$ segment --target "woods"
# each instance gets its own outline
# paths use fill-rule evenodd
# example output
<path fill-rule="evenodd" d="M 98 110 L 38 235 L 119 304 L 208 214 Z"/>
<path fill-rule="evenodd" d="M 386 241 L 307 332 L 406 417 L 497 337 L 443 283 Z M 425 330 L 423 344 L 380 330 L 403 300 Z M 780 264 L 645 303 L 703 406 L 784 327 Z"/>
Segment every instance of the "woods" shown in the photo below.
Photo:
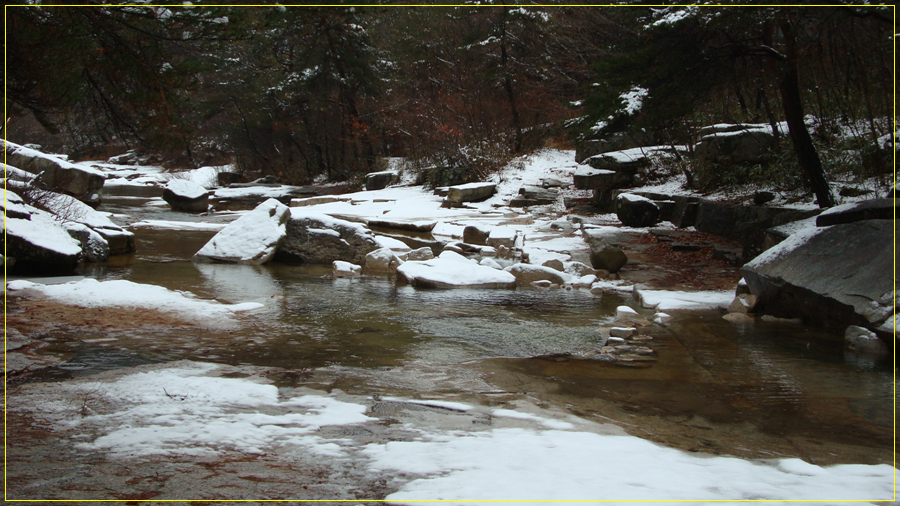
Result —
<path fill-rule="evenodd" d="M 274 175 L 286 183 L 305 184 L 317 179 L 350 180 L 377 169 L 384 157 L 403 156 L 415 167 L 454 171 L 464 181 L 482 179 L 514 156 L 550 143 L 564 144 L 637 132 L 657 144 L 693 145 L 700 127 L 717 123 L 767 123 L 790 144 L 779 143 L 765 167 L 737 169 L 735 179 L 774 170 L 799 174 L 824 208 L 836 203 L 826 181 L 833 164 L 867 177 L 892 172 L 891 153 L 877 143 L 893 130 L 893 11 L 885 7 L 536 7 L 524 6 L 418 7 L 176 7 L 57 7 L 13 6 L 7 7 L 7 138 L 85 157 L 115 154 L 131 148 L 154 154 L 176 169 L 232 161 L 249 176 Z M 707 188 L 729 182 L 721 168 L 692 163 L 683 167 L 698 186 Z M 643 106 L 624 113 L 623 92 L 644 89 Z"/>

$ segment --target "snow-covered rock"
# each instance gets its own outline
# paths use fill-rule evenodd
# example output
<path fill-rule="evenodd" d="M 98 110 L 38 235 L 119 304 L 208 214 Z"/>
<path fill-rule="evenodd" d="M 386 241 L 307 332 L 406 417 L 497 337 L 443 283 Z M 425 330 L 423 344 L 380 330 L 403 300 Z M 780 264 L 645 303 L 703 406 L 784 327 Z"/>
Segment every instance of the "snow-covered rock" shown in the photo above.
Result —
<path fill-rule="evenodd" d="M 403 263 L 390 248 L 385 247 L 373 251 L 367 254 L 365 258 L 365 269 L 367 274 L 371 272 L 393 272 Z"/>
<path fill-rule="evenodd" d="M 506 268 L 505 271 L 515 276 L 516 286 L 530 286 L 536 281 L 546 280 L 553 284 L 562 285 L 572 280 L 572 278 L 566 274 L 548 267 L 519 263 Z"/>
<path fill-rule="evenodd" d="M 516 241 L 517 233 L 516 229 L 509 227 L 494 227 L 490 232 L 486 242 L 490 246 L 497 248 L 501 246 L 511 249 L 516 246 Z"/>
<path fill-rule="evenodd" d="M 340 261 L 334 261 L 332 265 L 333 271 L 333 277 L 337 278 L 344 277 L 359 277 L 362 273 L 362 267 L 348 262 Z"/>
<path fill-rule="evenodd" d="M 102 262 L 107 260 L 110 255 L 110 248 L 108 242 L 97 232 L 83 224 L 74 222 L 61 222 L 62 225 L 72 237 L 79 241 L 81 245 L 84 260 L 88 262 Z"/>
<path fill-rule="evenodd" d="M 858 353 L 885 356 L 889 353 L 886 343 L 879 338 L 876 333 L 862 327 L 850 325 L 845 332 L 845 345 L 848 350 Z"/>
<path fill-rule="evenodd" d="M 434 258 L 433 250 L 429 247 L 422 247 L 409 252 L 407 258 L 408 261 L 425 261 Z"/>
<path fill-rule="evenodd" d="M 106 244 L 108 251 L 105 256 L 127 254 L 135 251 L 134 234 L 115 224 L 109 217 L 108 213 L 99 212 L 88 205 L 71 196 L 47 191 L 40 191 L 37 196 L 35 203 L 38 207 L 56 216 L 59 221 L 76 223 L 88 227 L 101 237 Z M 91 257 L 99 258 L 97 250 L 84 258 L 89 261 Z"/>
<path fill-rule="evenodd" d="M 660 214 L 660 210 L 656 203 L 649 199 L 638 195 L 627 193 L 621 193 L 616 200 L 616 210 L 617 216 L 623 225 L 638 228 L 649 227 L 655 224 L 659 220 Z"/>
<path fill-rule="evenodd" d="M 733 124 L 712 125 L 700 130 L 700 141 L 695 148 L 695 156 L 700 160 L 706 163 L 744 163 L 750 164 L 763 162 L 774 147 L 776 140 L 770 126 L 762 124 Z"/>
<path fill-rule="evenodd" d="M 894 225 L 892 220 L 875 219 L 823 227 L 809 226 L 799 229 L 782 241 L 743 266 L 741 272 L 752 294 L 759 297 L 757 312 L 788 318 L 801 318 L 808 323 L 838 330 L 854 325 L 875 328 L 893 313 L 895 302 L 893 297 Z"/>
<path fill-rule="evenodd" d="M 29 213 L 28 218 L 12 218 L 8 216 L 4 221 L 6 256 L 15 259 L 15 271 L 39 274 L 59 274 L 73 272 L 82 256 L 82 247 L 80 241 L 72 237 L 63 225 L 46 212 L 27 206 Z"/>
<path fill-rule="evenodd" d="M 291 216 L 287 223 L 287 234 L 278 249 L 277 258 L 282 261 L 290 262 L 330 264 L 337 259 L 360 265 L 364 265 L 367 254 L 382 247 L 377 241 L 373 233 L 366 226 L 307 210 L 307 208 L 291 208 Z"/>
<path fill-rule="evenodd" d="M 271 259 L 280 243 L 286 235 L 286 228 L 285 224 L 290 216 L 290 208 L 273 199 L 269 199 L 228 225 L 219 232 L 196 253 L 193 260 L 202 261 L 213 261 L 257 265 L 262 264 Z"/>
<path fill-rule="evenodd" d="M 463 242 L 468 244 L 481 245 L 486 245 L 491 231 L 490 228 L 482 225 L 466 225 L 463 231 Z"/>
<path fill-rule="evenodd" d="M 444 251 L 436 258 L 422 262 L 406 262 L 397 269 L 398 280 L 422 288 L 491 288 L 512 289 L 516 288 L 516 278 L 511 273 L 480 265 L 456 253 L 449 251 Z"/>
<path fill-rule="evenodd" d="M 198 183 L 185 179 L 173 179 L 168 182 L 163 192 L 163 199 L 170 205 L 173 210 L 192 213 L 206 212 L 208 208 L 208 203 L 210 192 Z"/>
<path fill-rule="evenodd" d="M 452 206 L 459 205 L 466 202 L 476 202 L 488 199 L 496 192 L 496 183 L 469 183 L 464 185 L 451 186 L 448 190 L 447 200 Z"/>
<path fill-rule="evenodd" d="M 105 181 L 104 175 L 98 170 L 83 166 L 74 164 L 60 157 L 47 154 L 5 140 L 6 163 L 32 174 L 39 175 L 39 179 L 46 188 L 54 191 L 68 194 L 82 201 L 94 204 L 99 204 L 100 200 L 99 192 Z"/>
<path fill-rule="evenodd" d="M 382 171 L 367 174 L 365 177 L 365 187 L 367 191 L 378 190 L 383 189 L 392 184 L 397 184 L 400 180 L 400 174 L 396 171 Z"/>

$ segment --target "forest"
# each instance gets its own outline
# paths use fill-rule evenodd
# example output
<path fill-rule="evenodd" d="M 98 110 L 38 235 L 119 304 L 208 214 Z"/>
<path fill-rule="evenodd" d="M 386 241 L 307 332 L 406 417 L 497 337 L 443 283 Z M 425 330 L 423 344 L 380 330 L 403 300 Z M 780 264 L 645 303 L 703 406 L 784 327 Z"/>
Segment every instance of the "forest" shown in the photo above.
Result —
<path fill-rule="evenodd" d="M 6 7 L 6 139 L 72 154 L 75 159 L 104 158 L 133 148 L 174 170 L 233 162 L 241 173 L 258 177 L 272 174 L 284 183 L 307 184 L 316 180 L 354 180 L 383 166 L 386 157 L 403 157 L 416 168 L 439 167 L 463 171 L 466 180 L 480 180 L 516 156 L 544 146 L 571 148 L 587 140 L 639 134 L 653 144 L 692 145 L 701 127 L 718 123 L 769 123 L 782 138 L 767 163 L 751 167 L 714 167 L 680 156 L 670 169 L 687 174 L 689 183 L 702 190 L 749 180 L 807 187 L 824 207 L 835 204 L 825 177 L 832 170 L 850 171 L 860 178 L 890 175 L 893 156 L 877 140 L 894 132 L 894 10 L 890 6 L 764 7 L 733 5 L 710 7 L 473 5 L 469 6 L 323 6 L 317 7 L 184 5 L 159 1 L 152 6 L 102 6 L 62 7 L 23 5 Z"/>

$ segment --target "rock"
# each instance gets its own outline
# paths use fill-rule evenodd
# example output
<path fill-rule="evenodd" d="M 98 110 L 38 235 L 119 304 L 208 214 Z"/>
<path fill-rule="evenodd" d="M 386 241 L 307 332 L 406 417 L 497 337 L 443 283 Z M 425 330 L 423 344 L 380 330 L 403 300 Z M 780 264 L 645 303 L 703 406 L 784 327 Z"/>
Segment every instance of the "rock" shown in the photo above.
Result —
<path fill-rule="evenodd" d="M 882 356 L 887 356 L 889 353 L 886 343 L 873 332 L 865 328 L 851 325 L 845 330 L 845 345 L 848 350 L 858 353 Z"/>
<path fill-rule="evenodd" d="M 105 177 L 100 171 L 82 166 L 77 166 L 56 156 L 46 154 L 5 140 L 6 163 L 27 172 L 37 175 L 45 188 L 60 193 L 64 193 L 74 197 L 81 201 L 95 205 L 100 203 L 99 193 L 105 181 Z"/>
<path fill-rule="evenodd" d="M 775 193 L 768 191 L 757 191 L 753 197 L 753 201 L 755 205 L 763 205 L 775 199 Z"/>
<path fill-rule="evenodd" d="M 466 202 L 479 202 L 489 198 L 496 192 L 496 185 L 493 183 L 471 183 L 462 185 L 452 186 L 448 188 L 447 200 L 451 206 L 458 206 Z"/>
<path fill-rule="evenodd" d="M 574 172 L 573 177 L 574 185 L 576 189 L 589 190 L 606 190 L 620 188 L 626 188 L 632 186 L 634 178 L 634 174 L 625 172 L 619 173 L 611 170 L 601 169 L 596 169 L 588 167 L 581 167 Z"/>
<path fill-rule="evenodd" d="M 380 248 L 367 254 L 365 260 L 365 267 L 366 273 L 375 272 L 394 272 L 403 263 L 390 248 Z"/>
<path fill-rule="evenodd" d="M 523 207 L 535 205 L 549 205 L 556 202 L 558 195 L 558 191 L 534 186 L 525 186 L 519 189 L 519 197 L 512 199 L 509 203 L 509 207 Z"/>
<path fill-rule="evenodd" d="M 557 179 L 553 178 L 541 178 L 541 187 L 546 188 L 568 188 L 569 184 Z"/>
<path fill-rule="evenodd" d="M 332 263 L 333 271 L 333 277 L 337 278 L 348 277 L 357 277 L 361 275 L 362 271 L 362 267 L 348 262 L 340 261 L 335 261 Z"/>
<path fill-rule="evenodd" d="M 735 291 L 735 295 L 736 297 L 742 294 L 750 294 L 749 286 L 747 285 L 746 281 L 742 278 L 736 286 Z"/>
<path fill-rule="evenodd" d="M 751 313 L 756 305 L 757 301 L 757 297 L 755 295 L 749 294 L 743 294 L 737 295 L 733 301 L 729 306 L 727 310 L 730 313 Z"/>
<path fill-rule="evenodd" d="M 748 314 L 742 313 L 728 313 L 721 318 L 732 323 L 745 324 L 752 323 L 754 322 L 754 318 Z"/>
<path fill-rule="evenodd" d="M 874 199 L 856 202 L 833 207 L 826 210 L 817 216 L 816 221 L 816 225 L 821 227 L 854 222 L 859 221 L 876 219 L 893 220 L 895 211 L 895 202 L 891 199 Z"/>
<path fill-rule="evenodd" d="M 498 248 L 502 246 L 512 250 L 516 245 L 517 231 L 510 227 L 494 227 L 490 232 L 486 242 L 490 247 Z"/>
<path fill-rule="evenodd" d="M 379 190 L 383 189 L 392 184 L 398 183 L 400 179 L 399 173 L 396 171 L 382 171 L 380 172 L 370 173 L 365 176 L 365 187 L 367 191 Z"/>
<path fill-rule="evenodd" d="M 516 288 L 516 278 L 511 273 L 480 265 L 458 254 L 445 251 L 436 258 L 422 262 L 407 262 L 401 265 L 397 270 L 398 281 L 405 282 L 420 288 L 481 288 L 512 289 Z"/>
<path fill-rule="evenodd" d="M 562 261 L 555 259 L 545 260 L 541 265 L 544 267 L 547 267 L 561 272 L 565 272 L 565 267 Z"/>
<path fill-rule="evenodd" d="M 770 315 L 764 315 L 759 318 L 763 321 L 767 323 L 780 324 L 784 324 L 799 325 L 803 323 L 803 320 L 799 318 L 781 318 Z"/>
<path fill-rule="evenodd" d="M 470 244 L 483 245 L 487 245 L 487 240 L 490 234 L 490 229 L 476 225 L 467 225 L 463 231 L 463 242 Z"/>
<path fill-rule="evenodd" d="M 320 196 L 301 198 L 293 198 L 290 202 L 290 207 L 303 207 L 338 202 L 349 202 L 352 200 L 348 197 L 344 197 L 338 196 L 328 195 L 326 196 Z"/>
<path fill-rule="evenodd" d="M 609 335 L 611 336 L 607 338 L 605 345 L 612 346 L 624 345 L 625 343 L 625 339 L 621 337 Z"/>
<path fill-rule="evenodd" d="M 369 220 L 366 224 L 370 227 L 424 233 L 431 233 L 437 223 L 437 221 L 416 221 L 412 222 L 383 220 Z"/>
<path fill-rule="evenodd" d="M 286 235 L 286 224 L 291 215 L 290 208 L 273 199 L 269 199 L 228 225 L 211 238 L 192 258 L 196 261 L 210 261 L 257 265 L 263 264 L 271 259 Z"/>
<path fill-rule="evenodd" d="M 587 289 L 591 288 L 593 284 L 598 281 L 597 275 L 589 274 L 579 278 L 571 282 L 571 286 L 574 288 L 583 289 Z"/>
<path fill-rule="evenodd" d="M 490 267 L 495 269 L 502 270 L 503 268 L 500 264 L 491 258 L 483 258 L 479 261 L 479 265 Z"/>
<path fill-rule="evenodd" d="M 701 130 L 699 134 L 701 136 L 700 141 L 695 147 L 695 157 L 702 162 L 710 164 L 732 163 L 741 164 L 757 164 L 765 161 L 774 147 L 776 140 L 768 125 L 718 125 Z"/>
<path fill-rule="evenodd" d="M 549 280 L 536 280 L 531 283 L 531 286 L 537 288 L 549 288 L 554 287 L 554 286 L 558 288 L 559 285 L 553 283 Z"/>
<path fill-rule="evenodd" d="M 616 201 L 617 215 L 622 224 L 631 227 L 648 227 L 656 224 L 659 219 L 660 211 L 658 206 L 648 198 L 628 193 L 623 193 L 618 196 Z"/>
<path fill-rule="evenodd" d="M 894 309 L 893 291 L 894 231 L 892 220 L 868 220 L 825 227 L 811 227 L 799 230 L 743 267 L 741 271 L 752 293 L 759 297 L 758 311 L 780 317 L 801 318 L 808 323 L 823 327 L 844 330 L 848 325 L 867 326 L 883 321 Z"/>
<path fill-rule="evenodd" d="M 584 230 L 584 238 L 589 245 L 591 252 L 590 256 L 592 264 L 595 269 L 602 269 L 612 273 L 618 272 L 628 261 L 627 257 L 621 249 L 609 243 L 604 237 L 601 232 L 588 229 Z"/>
<path fill-rule="evenodd" d="M 564 263 L 564 267 L 563 271 L 571 275 L 579 278 L 590 274 L 597 275 L 597 273 L 595 269 L 583 263 L 579 262 L 568 262 Z"/>
<path fill-rule="evenodd" d="M 506 268 L 505 271 L 511 273 L 515 278 L 516 286 L 531 286 L 535 281 L 546 280 L 553 284 L 562 285 L 570 280 L 569 276 L 554 269 L 546 267 L 519 263 Z"/>
<path fill-rule="evenodd" d="M 628 306 L 617 306 L 616 313 L 617 321 L 624 322 L 633 322 L 640 319 L 640 315 L 635 310 Z"/>
<path fill-rule="evenodd" d="M 612 337 L 624 338 L 628 338 L 632 337 L 637 333 L 637 329 L 632 327 L 613 327 L 609 329 L 609 335 Z"/>
<path fill-rule="evenodd" d="M 40 208 L 56 216 L 60 221 L 77 223 L 88 227 L 98 234 L 106 244 L 105 246 L 94 246 L 107 250 L 106 257 L 130 253 L 135 251 L 134 234 L 120 227 L 110 220 L 107 214 L 96 210 L 72 196 L 47 191 L 38 193 L 34 203 Z M 104 254 L 96 250 L 91 254 L 97 258 L 103 257 Z"/>
<path fill-rule="evenodd" d="M 82 249 L 80 241 L 72 237 L 64 227 L 48 213 L 28 206 L 29 218 L 12 218 L 8 217 L 4 220 L 6 256 L 16 260 L 12 271 L 32 274 L 45 275 L 66 274 L 74 271 L 82 257 Z"/>
<path fill-rule="evenodd" d="M 666 323 L 671 320 L 671 316 L 668 314 L 660 312 L 656 312 L 652 318 L 652 322 L 662 325 Z"/>
<path fill-rule="evenodd" d="M 628 149 L 603 153 L 592 156 L 584 160 L 584 163 L 595 169 L 602 170 L 610 170 L 622 174 L 629 174 L 634 175 L 642 168 L 649 166 L 651 162 L 649 156 L 662 150 L 657 147 L 638 147 L 636 148 Z"/>
<path fill-rule="evenodd" d="M 80 242 L 84 260 L 88 262 L 102 262 L 107 260 L 110 255 L 110 248 L 108 242 L 99 234 L 90 228 L 82 224 L 73 222 L 62 222 L 63 226 L 71 236 Z"/>
<path fill-rule="evenodd" d="M 409 252 L 407 258 L 408 261 L 423 261 L 432 259 L 434 256 L 432 249 L 429 247 L 422 247 Z"/>
<path fill-rule="evenodd" d="M 208 211 L 208 202 L 210 193 L 206 188 L 190 180 L 174 179 L 168 182 L 163 192 L 163 199 L 171 206 L 172 210 L 191 213 L 199 213 Z"/>
<path fill-rule="evenodd" d="M 245 180 L 242 175 L 237 173 L 229 172 L 217 172 L 217 186 L 228 186 L 236 183 L 240 183 Z"/>
<path fill-rule="evenodd" d="M 286 236 L 277 250 L 276 259 L 291 263 L 314 263 L 329 264 L 336 260 L 346 261 L 359 265 L 363 265 L 367 254 L 381 247 L 370 230 L 363 225 L 330 217 L 326 215 L 303 211 L 304 208 L 292 208 L 291 216 L 286 225 Z"/>

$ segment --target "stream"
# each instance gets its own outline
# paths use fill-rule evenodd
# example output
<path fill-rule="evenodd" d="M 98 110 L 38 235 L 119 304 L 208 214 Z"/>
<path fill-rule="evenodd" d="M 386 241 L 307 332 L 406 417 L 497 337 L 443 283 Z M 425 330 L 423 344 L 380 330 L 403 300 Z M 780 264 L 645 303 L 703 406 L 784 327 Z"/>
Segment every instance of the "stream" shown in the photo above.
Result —
<path fill-rule="evenodd" d="M 338 389 L 353 394 L 457 399 L 474 404 L 488 404 L 499 395 L 514 395 L 600 422 L 615 422 L 631 433 L 680 449 L 753 458 L 796 456 L 818 463 L 892 463 L 893 413 L 893 371 L 890 363 L 870 363 L 845 354 L 839 336 L 797 324 L 761 322 L 751 326 L 736 326 L 723 320 L 719 310 L 674 312 L 672 321 L 644 329 L 657 360 L 623 366 L 583 357 L 598 346 L 598 325 L 613 322 L 617 305 L 631 305 L 647 316 L 653 314 L 620 295 L 595 296 L 586 290 L 424 290 L 398 285 L 386 277 L 330 279 L 330 266 L 269 264 L 262 266 L 193 263 L 189 258 L 216 232 L 136 229 L 137 253 L 85 268 L 84 276 L 158 285 L 229 303 L 257 301 L 265 306 L 246 315 L 239 330 L 208 328 L 93 331 L 62 330 L 43 339 L 51 344 L 43 352 L 65 356 L 67 361 L 34 375 L 34 381 L 60 381 L 111 369 L 181 360 L 268 367 L 286 371 L 272 376 L 278 386 Z M 115 213 L 114 220 L 123 225 L 143 220 L 210 221 L 213 217 L 187 215 L 151 205 L 159 190 L 127 187 L 107 188 L 102 211 Z"/>

